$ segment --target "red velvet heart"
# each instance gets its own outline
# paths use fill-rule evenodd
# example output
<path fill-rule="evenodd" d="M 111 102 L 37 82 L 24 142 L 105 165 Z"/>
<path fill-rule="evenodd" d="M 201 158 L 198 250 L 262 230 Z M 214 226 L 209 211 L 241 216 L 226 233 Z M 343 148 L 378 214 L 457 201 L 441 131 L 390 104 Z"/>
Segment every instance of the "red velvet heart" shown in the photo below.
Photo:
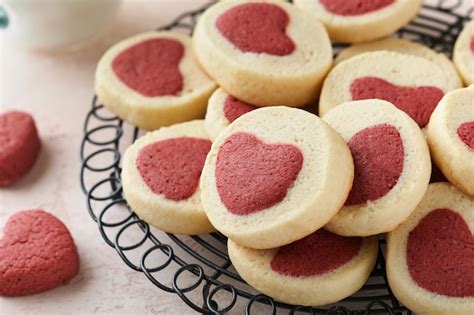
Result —
<path fill-rule="evenodd" d="M 396 0 L 319 0 L 326 10 L 334 14 L 338 15 L 349 16 L 360 15 L 371 12 L 379 10 L 393 4 Z"/>
<path fill-rule="evenodd" d="M 474 36 L 472 36 L 470 42 L 470 48 L 472 53 L 474 54 Z"/>
<path fill-rule="evenodd" d="M 350 89 L 353 100 L 380 99 L 390 102 L 398 108 L 408 114 L 421 128 L 426 126 L 433 111 L 445 93 L 438 88 L 429 86 L 413 87 L 399 87 L 377 77 L 364 77 L 356 79 L 352 83 Z"/>
<path fill-rule="evenodd" d="M 184 54 L 184 48 L 182 44 L 175 40 L 161 38 L 163 39 L 152 39 L 144 41 L 128 48 L 115 57 L 112 63 L 112 67 L 116 76 L 130 88 L 143 95 L 148 97 L 152 97 L 170 95 L 175 95 L 181 91 L 183 87 L 183 78 L 179 68 L 179 64 Z"/>
<path fill-rule="evenodd" d="M 165 198 L 176 201 L 185 200 L 189 198 L 193 195 L 197 188 L 206 157 L 211 147 L 211 141 L 204 139 L 189 137 L 179 137 L 155 142 L 145 147 L 139 152 L 136 163 L 139 173 L 147 185 L 155 194 L 164 195 Z"/>
<path fill-rule="evenodd" d="M 460 125 L 457 130 L 457 133 L 462 142 L 466 144 L 470 149 L 474 151 L 474 121 L 472 122 L 466 122 Z"/>
<path fill-rule="evenodd" d="M 68 282 L 78 273 L 79 259 L 73 240 L 68 230 L 61 221 L 52 215 L 41 210 L 30 210 L 17 213 L 8 220 L 4 229 L 4 237 L 0 241 L 0 295 L 7 296 L 27 295 L 42 292 Z"/>
<path fill-rule="evenodd" d="M 407 262 L 410 275 L 419 286 L 429 291 L 442 295 L 456 297 L 474 297 L 474 237 L 463 217 L 450 209 L 435 209 L 425 216 L 409 234 L 407 242 Z"/>
<path fill-rule="evenodd" d="M 224 114 L 228 121 L 232 122 L 244 114 L 249 112 L 257 108 L 257 107 L 254 106 L 239 100 L 237 98 L 230 96 L 228 96 L 225 101 L 224 106 Z"/>
<path fill-rule="evenodd" d="M 300 150 L 296 146 L 288 144 L 267 144 L 251 134 L 240 132 L 228 137 L 218 151 L 215 174 L 218 193 L 223 203 L 230 212 L 237 215 L 245 215 L 257 212 L 270 207 L 282 201 L 285 197 L 289 188 L 296 179 L 302 167 L 303 161 L 303 156 Z"/>
<path fill-rule="evenodd" d="M 291 39 L 285 33 L 289 20 L 289 16 L 283 9 L 276 5 L 267 3 L 246 3 L 234 7 L 227 11 L 218 18 L 216 22 L 216 26 L 220 33 L 243 52 L 264 53 L 280 56 L 290 55 L 295 49 L 295 45 Z"/>

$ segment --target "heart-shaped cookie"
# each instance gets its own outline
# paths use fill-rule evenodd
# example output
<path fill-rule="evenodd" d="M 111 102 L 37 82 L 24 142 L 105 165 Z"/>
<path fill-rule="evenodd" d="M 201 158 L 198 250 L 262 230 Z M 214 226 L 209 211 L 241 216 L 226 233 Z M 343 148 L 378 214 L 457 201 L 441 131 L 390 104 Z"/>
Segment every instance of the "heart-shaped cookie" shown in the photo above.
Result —
<path fill-rule="evenodd" d="M 295 49 L 295 45 L 292 40 L 286 33 L 286 28 L 289 22 L 289 16 L 283 9 L 276 5 L 267 3 L 248 3 L 234 7 L 223 14 L 216 20 L 216 26 L 222 35 L 243 52 L 264 53 L 280 56 L 290 55 Z"/>
<path fill-rule="evenodd" d="M 179 68 L 179 64 L 184 54 L 184 48 L 182 44 L 176 40 L 163 38 L 146 40 L 123 51 L 112 61 L 112 68 L 116 76 L 130 88 L 147 97 L 153 97 L 169 95 L 175 95 L 181 91 L 183 87 L 183 77 Z"/>
<path fill-rule="evenodd" d="M 433 111 L 445 93 L 438 88 L 429 86 L 411 87 L 400 87 L 377 77 L 363 77 L 353 81 L 350 87 L 351 94 L 353 100 L 378 99 L 385 100 L 393 104 L 398 108 L 408 114 L 412 119 L 416 121 L 421 128 L 426 126 Z"/>
<path fill-rule="evenodd" d="M 240 132 L 231 136 L 223 143 L 218 152 L 216 166 L 216 179 L 217 189 L 224 204 L 231 213 L 238 215 L 246 215 L 266 209 L 276 204 L 284 199 L 290 187 L 296 179 L 302 167 L 303 161 L 303 156 L 301 152 L 296 146 L 288 144 L 267 144 L 253 135 L 244 132 Z"/>
<path fill-rule="evenodd" d="M 137 157 L 136 164 L 141 176 L 150 189 L 156 194 L 163 195 L 168 199 L 178 201 L 187 199 L 193 195 L 198 185 L 205 159 L 211 147 L 211 141 L 204 139 L 189 137 L 179 137 L 158 141 L 143 148 Z"/>
<path fill-rule="evenodd" d="M 457 130 L 457 133 L 462 142 L 466 144 L 470 149 L 474 151 L 474 121 L 470 122 L 466 122 L 460 125 Z"/>
<path fill-rule="evenodd" d="M 42 210 L 29 210 L 17 213 L 8 220 L 4 229 L 4 237 L 0 241 L 0 295 L 7 296 L 27 295 L 45 291 L 67 283 L 78 273 L 79 265 L 79 257 L 71 235 L 65 225 L 54 216 Z"/>
<path fill-rule="evenodd" d="M 337 15 L 350 16 L 360 15 L 376 11 L 386 7 L 394 3 L 396 0 L 373 0 L 369 1 L 365 0 L 319 0 L 326 10 L 332 13 Z"/>

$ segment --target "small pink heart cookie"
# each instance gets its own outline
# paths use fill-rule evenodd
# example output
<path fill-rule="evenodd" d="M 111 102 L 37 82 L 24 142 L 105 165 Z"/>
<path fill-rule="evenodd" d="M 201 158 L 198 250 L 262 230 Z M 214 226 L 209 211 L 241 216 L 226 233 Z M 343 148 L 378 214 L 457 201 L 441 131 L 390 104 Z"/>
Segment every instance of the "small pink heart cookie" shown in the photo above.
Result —
<path fill-rule="evenodd" d="M 353 174 L 353 167 L 349 149 L 342 139 L 329 126 L 316 116 L 302 110 L 285 107 L 271 107 L 257 109 L 242 116 L 222 132 L 213 144 L 206 161 L 201 179 L 201 200 L 211 223 L 221 232 L 240 245 L 252 248 L 272 248 L 293 242 L 313 232 L 328 222 L 340 208 L 346 198 L 352 182 Z"/>
<path fill-rule="evenodd" d="M 193 36 L 194 51 L 199 62 L 210 76 L 225 90 L 234 97 L 247 103 L 259 106 L 280 105 L 300 107 L 313 102 L 317 96 L 323 79 L 332 64 L 332 47 L 324 27 L 310 14 L 283 1 L 271 0 L 236 1 L 219 1 L 203 13 L 197 24 Z M 307 34 L 311 34 L 312 40 L 308 40 Z"/>
<path fill-rule="evenodd" d="M 422 4 L 422 0 L 316 0 L 294 0 L 295 5 L 313 13 L 315 17 L 324 24 L 332 40 L 338 42 L 351 43 L 366 42 L 389 35 L 401 28 L 412 20 L 417 14 Z"/>
<path fill-rule="evenodd" d="M 438 166 L 449 181 L 468 195 L 474 196 L 474 84 L 466 88 L 455 90 L 446 94 L 432 114 L 428 127 L 428 140 L 432 154 L 433 159 Z"/>
<path fill-rule="evenodd" d="M 474 307 L 474 211 L 474 199 L 464 194 L 448 183 L 436 183 L 430 185 L 423 199 L 409 218 L 393 231 L 388 234 L 387 241 L 387 274 L 390 287 L 397 298 L 412 311 L 418 314 L 471 314 Z"/>
<path fill-rule="evenodd" d="M 291 304 L 313 306 L 325 305 L 337 302 L 351 295 L 361 288 L 367 280 L 375 264 L 378 250 L 376 238 L 345 237 L 320 229 L 304 238 L 275 249 L 259 250 L 247 248 L 239 245 L 229 239 L 228 244 L 229 255 L 235 268 L 243 279 L 257 290 L 280 301 Z"/>
<path fill-rule="evenodd" d="M 29 210 L 19 212 L 10 217 L 4 228 L 3 237 L 0 241 L 0 296 L 13 296 L 28 295 L 46 291 L 67 283 L 78 274 L 79 266 L 79 257 L 73 240 L 66 226 L 54 216 L 42 210 Z"/>
<path fill-rule="evenodd" d="M 14 183 L 27 173 L 33 166 L 36 160 L 40 150 L 40 141 L 34 120 L 29 114 L 17 111 L 11 111 L 0 114 L 0 186 L 6 186 Z"/>
<path fill-rule="evenodd" d="M 203 166 L 207 155 L 211 147 L 211 143 L 205 129 L 203 119 L 179 124 L 152 132 L 139 139 L 125 151 L 122 173 L 122 181 L 124 194 L 130 206 L 139 217 L 150 224 L 166 232 L 180 234 L 200 234 L 214 231 L 201 205 L 199 183 Z"/>
<path fill-rule="evenodd" d="M 466 85 L 474 84 L 474 21 L 471 21 L 466 24 L 461 32 L 458 37 L 455 44 L 453 52 L 453 60 L 464 81 Z"/>
<path fill-rule="evenodd" d="M 203 117 L 208 98 L 216 87 L 215 83 L 204 73 L 196 63 L 193 56 L 190 39 L 187 35 L 180 33 L 163 31 L 140 34 L 124 40 L 111 47 L 103 56 L 97 65 L 95 87 L 98 98 L 100 102 L 118 116 L 128 122 L 148 130 L 158 129 L 159 127 Z"/>

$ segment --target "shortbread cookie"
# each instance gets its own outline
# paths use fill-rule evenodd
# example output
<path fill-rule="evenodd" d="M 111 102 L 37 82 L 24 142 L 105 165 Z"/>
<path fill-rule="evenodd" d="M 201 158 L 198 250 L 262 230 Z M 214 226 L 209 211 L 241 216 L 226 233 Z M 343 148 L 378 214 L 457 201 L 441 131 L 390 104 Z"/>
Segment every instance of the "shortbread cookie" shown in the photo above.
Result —
<path fill-rule="evenodd" d="M 467 88 L 455 90 L 445 95 L 433 113 L 428 126 L 428 138 L 433 158 L 436 163 L 450 182 L 469 195 L 474 196 L 474 84 Z"/>
<path fill-rule="evenodd" d="M 221 1 L 208 9 L 198 21 L 193 37 L 195 55 L 208 74 L 223 88 L 233 96 L 245 102 L 259 106 L 280 105 L 300 107 L 315 100 L 323 80 L 332 63 L 332 47 L 324 27 L 310 14 L 282 1 L 263 0 L 239 1 Z M 307 40 L 310 33 L 311 40 Z"/>
<path fill-rule="evenodd" d="M 214 139 L 231 123 L 236 119 L 244 114 L 249 112 L 257 108 L 256 106 L 246 103 L 230 95 L 221 88 L 219 88 L 214 92 L 209 100 L 208 106 L 205 119 L 205 126 L 211 138 Z"/>
<path fill-rule="evenodd" d="M 4 113 L 0 114 L 0 186 L 6 186 L 14 183 L 26 174 L 33 166 L 38 156 L 41 145 L 36 126 L 32 116 L 26 113 L 18 111 L 9 111 Z"/>
<path fill-rule="evenodd" d="M 334 63 L 336 64 L 355 56 L 365 52 L 378 51 L 384 50 L 387 51 L 392 51 L 424 58 L 437 64 L 445 74 L 449 80 L 451 84 L 450 88 L 454 89 L 462 87 L 462 81 L 455 66 L 445 54 L 437 52 L 423 45 L 406 39 L 396 38 L 386 38 L 371 42 L 355 44 L 341 51 L 336 58 Z"/>
<path fill-rule="evenodd" d="M 407 115 L 386 101 L 372 99 L 345 103 L 335 108 L 325 115 L 324 120 L 339 133 L 348 144 L 351 151 L 354 163 L 354 183 L 344 206 L 329 223 L 326 228 L 334 233 L 345 236 L 366 236 L 378 234 L 390 231 L 406 219 L 415 208 L 425 193 L 430 179 L 431 171 L 430 153 L 423 134 L 415 122 Z"/>
<path fill-rule="evenodd" d="M 387 245 L 387 275 L 391 289 L 400 302 L 417 314 L 461 314 L 470 315 L 474 309 L 474 199 L 467 196 L 448 183 L 435 183 L 430 185 L 422 201 L 417 208 L 407 220 L 393 231 L 388 234 Z"/>
<path fill-rule="evenodd" d="M 229 255 L 234 266 L 242 278 L 253 287 L 265 294 L 285 303 L 312 306 L 317 306 L 333 303 L 351 295 L 361 288 L 368 278 L 375 264 L 378 250 L 376 238 L 345 237 L 339 236 L 321 229 L 300 240 L 276 249 L 261 250 L 251 249 L 238 245 L 229 239 L 228 244 Z"/>
<path fill-rule="evenodd" d="M 122 180 L 123 190 L 128 203 L 136 214 L 146 222 L 166 232 L 180 234 L 200 234 L 215 231 L 206 216 L 201 204 L 199 182 L 205 159 L 211 147 L 211 143 L 205 129 L 203 119 L 179 124 L 152 132 L 139 139 L 125 151 L 122 173 Z"/>
<path fill-rule="evenodd" d="M 42 210 L 28 210 L 19 212 L 9 218 L 4 228 L 3 237 L 0 241 L 0 296 L 17 296 L 34 294 L 49 290 L 67 283 L 76 276 L 79 270 L 79 258 L 75 244 L 66 226 L 54 216 Z"/>
<path fill-rule="evenodd" d="M 107 51 L 98 63 L 95 86 L 97 95 L 100 102 L 118 116 L 130 123 L 142 128 L 150 130 L 180 122 L 203 117 L 205 112 L 208 98 L 216 87 L 215 83 L 200 69 L 194 59 L 191 47 L 191 40 L 187 35 L 175 32 L 150 32 L 137 35 L 119 42 Z"/>
<path fill-rule="evenodd" d="M 362 0 L 295 0 L 295 5 L 303 9 L 314 13 L 317 19 L 321 21 L 328 31 L 330 37 L 333 41 L 347 43 L 355 43 L 369 41 L 386 36 L 393 33 L 407 24 L 416 16 L 420 8 L 422 0 L 374 0 L 370 1 Z"/>
<path fill-rule="evenodd" d="M 427 125 L 432 112 L 445 93 L 452 89 L 448 77 L 438 65 L 424 58 L 386 51 L 378 51 L 364 53 L 349 59 L 337 65 L 329 74 L 324 83 L 319 104 L 319 115 L 324 115 L 330 110 L 338 105 L 351 100 L 360 100 L 377 98 L 388 101 L 408 114 L 422 128 Z"/>
<path fill-rule="evenodd" d="M 466 85 L 474 84 L 474 21 L 471 21 L 465 25 L 464 28 L 457 39 L 454 47 L 453 56 L 453 60 L 463 79 Z"/>
<path fill-rule="evenodd" d="M 353 165 L 349 149 L 340 136 L 322 120 L 316 116 L 302 110 L 285 107 L 269 107 L 251 111 L 236 120 L 217 137 L 206 160 L 201 179 L 202 202 L 209 219 L 216 228 L 235 242 L 246 247 L 261 249 L 278 247 L 302 238 L 323 226 L 335 215 L 346 199 L 353 180 Z"/>

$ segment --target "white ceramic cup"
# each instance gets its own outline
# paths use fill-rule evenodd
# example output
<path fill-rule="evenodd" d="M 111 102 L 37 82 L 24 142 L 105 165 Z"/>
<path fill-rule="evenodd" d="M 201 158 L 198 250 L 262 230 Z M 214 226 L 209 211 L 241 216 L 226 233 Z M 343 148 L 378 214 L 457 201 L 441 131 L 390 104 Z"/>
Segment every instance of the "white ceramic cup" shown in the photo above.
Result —
<path fill-rule="evenodd" d="M 118 14 L 121 4 L 121 0 L 0 0 L 4 15 L 0 14 L 0 26 L 3 22 L 6 29 L 2 31 L 7 39 L 29 48 L 41 50 L 67 50 L 81 47 L 104 32 Z"/>

